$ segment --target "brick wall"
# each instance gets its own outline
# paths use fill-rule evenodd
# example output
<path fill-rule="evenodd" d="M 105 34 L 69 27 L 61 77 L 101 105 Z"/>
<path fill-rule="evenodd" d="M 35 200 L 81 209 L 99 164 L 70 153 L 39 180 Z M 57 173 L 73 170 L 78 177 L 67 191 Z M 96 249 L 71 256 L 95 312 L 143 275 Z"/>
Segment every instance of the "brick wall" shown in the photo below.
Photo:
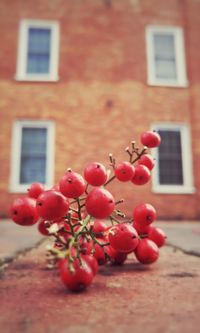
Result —
<path fill-rule="evenodd" d="M 117 197 L 126 199 L 125 211 L 130 215 L 134 206 L 141 201 L 151 202 L 157 208 L 160 218 L 196 219 L 200 217 L 199 199 L 200 179 L 198 168 L 200 164 L 199 126 L 200 86 L 200 45 L 199 41 L 200 21 L 199 17 L 200 3 L 195 1 L 118 0 L 109 1 L 101 0 L 67 1 L 61 0 L 51 1 L 45 0 L 27 1 L 17 0 L 10 5 L 6 0 L 2 0 L 0 4 L 1 39 L 0 62 L 0 112 L 1 120 L 0 143 L 1 147 L 0 162 L 1 167 L 0 180 L 0 215 L 7 215 L 9 205 L 18 194 L 9 193 L 11 141 L 11 126 L 16 119 L 50 119 L 55 121 L 56 127 L 55 182 L 59 179 L 68 166 L 80 172 L 88 161 L 95 160 L 108 164 L 108 153 L 113 152 L 119 160 L 125 158 L 123 150 L 131 140 L 139 140 L 140 132 L 149 129 L 152 123 L 164 121 L 187 123 L 192 131 L 192 144 L 194 176 L 196 192 L 192 194 L 177 195 L 153 194 L 150 183 L 141 188 L 130 184 L 114 184 L 110 187 Z M 19 21 L 24 18 L 56 20 L 60 22 L 61 31 L 60 40 L 59 81 L 55 83 L 19 82 L 15 81 Z M 184 30 L 186 43 L 186 58 L 189 88 L 151 87 L 147 85 L 147 71 L 145 37 L 145 27 L 150 24 L 182 26 Z"/>

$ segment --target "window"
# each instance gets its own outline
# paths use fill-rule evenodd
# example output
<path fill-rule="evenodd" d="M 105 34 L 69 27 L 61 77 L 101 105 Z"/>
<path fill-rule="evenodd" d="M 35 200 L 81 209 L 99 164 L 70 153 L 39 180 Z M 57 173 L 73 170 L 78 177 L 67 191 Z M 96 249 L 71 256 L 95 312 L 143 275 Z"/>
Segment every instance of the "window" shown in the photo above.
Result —
<path fill-rule="evenodd" d="M 153 189 L 155 192 L 166 193 L 192 193 L 194 192 L 192 176 L 191 148 L 190 142 L 189 131 L 187 125 L 173 124 L 158 124 L 153 127 L 160 135 L 162 140 L 161 144 L 158 148 L 154 150 L 153 154 L 156 159 L 156 164 L 155 169 L 153 172 Z"/>
<path fill-rule="evenodd" d="M 147 54 L 148 72 L 148 84 L 152 85 L 169 86 L 176 86 L 183 87 L 187 86 L 185 63 L 184 49 L 183 32 L 181 28 L 175 27 L 161 27 L 151 26 L 146 29 Z"/>
<path fill-rule="evenodd" d="M 54 126 L 52 122 L 48 121 L 16 121 L 13 127 L 11 173 L 11 191 L 16 192 L 22 192 L 26 191 L 28 186 L 33 182 L 40 182 L 46 184 L 47 186 L 51 186 L 53 182 L 54 149 Z"/>
<path fill-rule="evenodd" d="M 22 20 L 20 24 L 19 39 L 18 57 L 17 64 L 16 80 L 39 81 L 54 81 L 58 80 L 58 56 L 59 34 L 59 26 L 57 22 L 48 21 L 28 20 Z"/>

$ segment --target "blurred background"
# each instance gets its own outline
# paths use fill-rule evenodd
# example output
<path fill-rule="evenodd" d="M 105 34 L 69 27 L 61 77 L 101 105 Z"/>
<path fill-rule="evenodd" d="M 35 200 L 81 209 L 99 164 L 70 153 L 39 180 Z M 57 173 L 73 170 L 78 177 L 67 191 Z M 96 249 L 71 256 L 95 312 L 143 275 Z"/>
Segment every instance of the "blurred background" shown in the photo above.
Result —
<path fill-rule="evenodd" d="M 109 188 L 115 195 L 116 199 L 125 198 L 124 211 L 130 216 L 135 205 L 142 202 L 149 202 L 156 207 L 159 219 L 176 220 L 197 220 L 200 216 L 199 198 L 200 194 L 200 147 L 199 143 L 200 121 L 200 0 L 53 0 L 0 0 L 0 26 L 1 36 L 0 61 L 0 217 L 7 217 L 10 205 L 13 199 L 25 193 L 30 183 L 37 181 L 43 182 L 47 188 L 55 184 L 69 167 L 80 173 L 89 161 L 97 161 L 109 166 L 108 153 L 112 153 L 119 162 L 126 159 L 125 147 L 134 139 L 141 148 L 140 134 L 150 129 L 158 130 L 162 138 L 162 145 L 152 153 L 157 158 L 151 181 L 142 187 L 131 184 L 113 183 Z"/>

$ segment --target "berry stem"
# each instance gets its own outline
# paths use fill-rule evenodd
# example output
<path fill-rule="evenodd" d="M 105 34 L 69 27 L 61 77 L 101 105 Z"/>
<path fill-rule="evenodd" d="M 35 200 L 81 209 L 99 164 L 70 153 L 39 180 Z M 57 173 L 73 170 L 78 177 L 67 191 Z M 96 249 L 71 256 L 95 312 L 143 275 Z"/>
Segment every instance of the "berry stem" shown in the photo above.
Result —
<path fill-rule="evenodd" d="M 75 234 L 75 240 L 77 240 L 80 235 L 81 235 L 83 231 L 87 226 L 89 222 L 91 217 L 89 216 L 91 215 L 86 215 L 88 216 L 84 219 L 86 220 L 83 220 L 83 224 L 82 225 Z"/>
<path fill-rule="evenodd" d="M 72 200 L 70 203 L 70 207 L 71 209 L 71 205 L 75 203 L 77 203 L 77 198 L 76 200 Z M 79 197 L 79 201 L 82 201 L 86 199 L 86 197 Z"/>
<path fill-rule="evenodd" d="M 78 212 L 78 214 L 80 221 L 82 219 L 81 212 L 82 207 L 80 201 L 79 197 L 78 199 L 77 197 Z"/>

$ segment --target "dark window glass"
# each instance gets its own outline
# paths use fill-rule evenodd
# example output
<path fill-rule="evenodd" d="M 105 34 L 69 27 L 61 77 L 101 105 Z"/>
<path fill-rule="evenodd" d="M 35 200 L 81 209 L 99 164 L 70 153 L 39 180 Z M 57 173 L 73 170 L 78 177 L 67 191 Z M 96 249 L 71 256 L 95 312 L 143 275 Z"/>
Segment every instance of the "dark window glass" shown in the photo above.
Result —
<path fill-rule="evenodd" d="M 45 183 L 46 179 L 46 160 L 47 138 L 47 128 L 23 128 L 22 131 L 21 152 L 20 175 L 20 184 L 32 183 L 36 181 L 40 182 Z"/>
<path fill-rule="evenodd" d="M 50 45 L 51 31 L 50 29 L 34 28 L 29 28 L 28 33 L 28 44 L 27 65 L 27 73 L 32 74 L 48 74 L 49 72 L 50 58 Z"/>
<path fill-rule="evenodd" d="M 181 136 L 180 131 L 168 130 L 160 130 L 158 131 L 162 138 L 162 142 L 158 149 L 159 163 L 159 183 L 162 185 L 183 185 L 183 174 L 182 157 L 181 140 Z"/>

